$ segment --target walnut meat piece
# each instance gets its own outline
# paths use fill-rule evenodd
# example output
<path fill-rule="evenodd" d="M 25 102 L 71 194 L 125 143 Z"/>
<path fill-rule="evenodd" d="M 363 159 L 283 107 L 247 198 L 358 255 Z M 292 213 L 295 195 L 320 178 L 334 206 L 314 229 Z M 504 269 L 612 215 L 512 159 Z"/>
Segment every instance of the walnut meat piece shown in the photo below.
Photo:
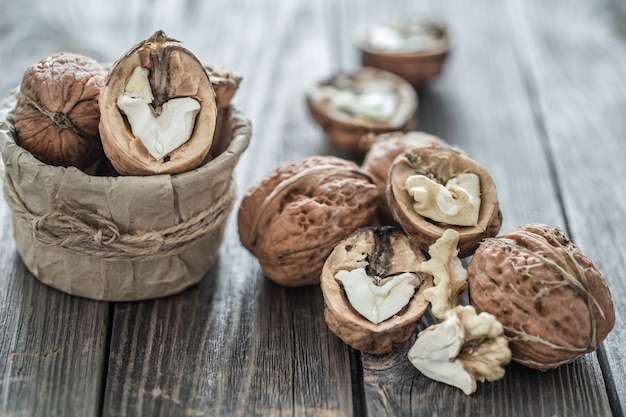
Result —
<path fill-rule="evenodd" d="M 364 66 L 374 67 L 396 74 L 405 79 L 417 88 L 423 87 L 440 75 L 450 51 L 447 29 L 444 23 L 439 21 L 423 21 L 409 20 L 390 25 L 374 25 L 365 29 L 357 37 L 357 46 L 361 53 L 361 61 Z"/>
<path fill-rule="evenodd" d="M 498 237 L 485 240 L 477 250 L 468 267 L 470 295 L 470 302 L 477 310 L 491 313 L 503 324 L 515 361 L 536 369 L 547 370 L 571 361 L 588 352 L 595 350 L 614 325 L 615 313 L 609 290 L 605 280 L 589 258 L 572 242 L 557 229 L 542 224 L 529 224 L 515 229 Z"/>
<path fill-rule="evenodd" d="M 419 265 L 425 261 L 425 255 L 404 233 L 391 227 L 363 228 L 342 240 L 334 249 L 324 264 L 321 276 L 321 286 L 325 303 L 324 315 L 329 328 L 346 343 L 356 349 L 373 354 L 381 354 L 388 353 L 407 342 L 416 329 L 415 324 L 427 310 L 429 305 L 423 296 L 423 292 L 432 286 L 432 277 L 419 271 Z M 342 275 L 356 271 L 362 271 L 366 282 L 360 283 L 357 293 L 359 297 L 356 301 L 351 293 L 356 291 L 348 287 Z M 371 320 L 371 311 L 378 313 L 388 311 L 383 320 Z M 365 307 L 365 314 L 359 311 Z M 367 299 L 369 303 L 364 303 L 362 299 Z M 399 284 L 398 280 L 405 281 Z"/>
<path fill-rule="evenodd" d="M 392 215 L 388 205 L 385 193 L 386 191 L 389 169 L 395 158 L 405 152 L 414 148 L 432 145 L 444 146 L 448 146 L 445 141 L 435 136 L 422 132 L 391 132 L 378 135 L 369 134 L 367 138 L 371 141 L 371 145 L 365 156 L 361 167 L 372 177 L 379 191 L 379 211 L 384 221 L 389 223 L 393 221 Z"/>
<path fill-rule="evenodd" d="M 461 152 L 451 147 L 429 146 L 413 149 L 396 158 L 390 168 L 386 194 L 387 200 L 394 218 L 402 227 L 422 248 L 426 249 L 436 241 L 449 227 L 459 232 L 459 256 L 463 259 L 473 253 L 483 238 L 495 236 L 499 231 L 502 220 L 495 185 L 489 173 L 479 164 Z M 407 188 L 407 178 L 416 175 L 424 176 L 440 184 L 445 184 L 465 173 L 475 174 L 479 180 L 480 205 L 476 224 L 471 226 L 462 226 L 435 221 L 416 212 L 416 197 L 410 194 Z M 439 204 L 438 196 L 430 195 L 429 198 Z"/>
<path fill-rule="evenodd" d="M 331 143 L 354 154 L 361 155 L 366 152 L 370 143 L 364 136 L 369 133 L 378 134 L 393 131 L 409 131 L 415 126 L 418 101 L 417 95 L 411 86 L 403 79 L 388 72 L 372 68 L 364 68 L 353 74 L 338 74 L 328 80 L 317 83 L 307 94 L 306 100 L 310 114 L 323 130 Z"/>
<path fill-rule="evenodd" d="M 96 61 L 88 57 L 76 54 L 63 52 L 49 56 L 26 70 L 20 88 L 20 92 L 14 113 L 14 120 L 18 143 L 42 162 L 57 166 L 73 166 L 83 170 L 90 166 L 103 156 L 98 130 L 100 116 L 99 103 L 99 95 L 106 73 L 105 69 Z"/>
<path fill-rule="evenodd" d="M 508 346 L 507 339 L 503 335 L 503 327 L 493 315 L 484 312 L 477 314 L 473 306 L 458 306 L 446 312 L 442 322 L 431 326 L 419 333 L 417 340 L 409 351 L 407 356 L 413 365 L 422 373 L 432 379 L 460 388 L 468 396 L 477 390 L 477 382 L 494 381 L 503 377 L 505 373 L 503 366 L 509 363 L 511 359 L 511 352 Z"/>
<path fill-rule="evenodd" d="M 238 89 L 243 77 L 239 74 L 226 68 L 211 66 L 204 66 L 215 92 L 216 96 L 216 104 L 218 109 L 224 109 L 230 105 Z"/>
<path fill-rule="evenodd" d="M 105 153 L 117 171 L 124 175 L 174 174 L 191 170 L 206 162 L 212 144 L 216 126 L 217 107 L 214 89 L 205 68 L 191 52 L 184 48 L 175 40 L 167 37 L 161 30 L 148 39 L 138 44 L 117 61 L 110 69 L 100 96 L 101 119 L 99 128 Z"/>
<path fill-rule="evenodd" d="M 325 259 L 339 241 L 357 229 L 369 224 L 377 209 L 377 190 L 370 177 L 359 169 L 355 163 L 332 156 L 313 156 L 296 163 L 286 164 L 277 168 L 249 190 L 242 201 L 238 216 L 238 227 L 240 239 L 244 247 L 257 257 L 266 276 L 279 284 L 289 286 L 299 286 L 319 283 L 320 275 Z"/>

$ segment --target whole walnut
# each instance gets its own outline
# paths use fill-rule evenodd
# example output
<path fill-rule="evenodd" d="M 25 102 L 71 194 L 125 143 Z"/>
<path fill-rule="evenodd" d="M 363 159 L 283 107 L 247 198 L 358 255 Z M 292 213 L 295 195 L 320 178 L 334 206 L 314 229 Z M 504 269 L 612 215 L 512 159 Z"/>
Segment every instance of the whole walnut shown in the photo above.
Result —
<path fill-rule="evenodd" d="M 513 360 L 532 368 L 543 370 L 555 368 L 597 348 L 613 327 L 615 318 L 614 307 L 608 287 L 603 277 L 588 257 L 558 229 L 543 224 L 528 224 L 495 238 L 486 239 L 478 248 L 468 266 L 470 301 L 478 311 L 485 311 L 494 315 L 503 325 L 512 353 Z"/>
<path fill-rule="evenodd" d="M 98 130 L 100 116 L 99 105 L 99 95 L 107 71 L 96 61 L 91 58 L 73 53 L 61 52 L 43 59 L 26 70 L 20 88 L 20 92 L 14 113 L 14 120 L 18 143 L 44 163 L 57 166 L 74 166 L 80 169 L 87 168 L 103 156 Z"/>
<path fill-rule="evenodd" d="M 353 162 L 331 156 L 312 156 L 301 161 L 280 166 L 251 188 L 243 198 L 238 215 L 238 229 L 241 242 L 249 251 L 257 257 L 265 274 L 272 280 L 285 286 L 299 286 L 319 283 L 321 270 L 326 259 L 338 242 L 358 228 L 368 225 L 376 213 L 378 193 L 370 177 Z"/>

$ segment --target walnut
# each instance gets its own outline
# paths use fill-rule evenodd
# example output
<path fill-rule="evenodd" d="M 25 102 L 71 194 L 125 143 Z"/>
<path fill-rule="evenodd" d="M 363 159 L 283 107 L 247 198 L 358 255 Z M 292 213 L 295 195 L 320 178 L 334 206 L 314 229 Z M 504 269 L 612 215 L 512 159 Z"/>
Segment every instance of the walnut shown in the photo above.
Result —
<path fill-rule="evenodd" d="M 239 74 L 226 68 L 211 66 L 204 66 L 215 92 L 216 96 L 216 104 L 218 109 L 223 109 L 229 106 L 237 91 L 242 80 L 242 76 Z"/>
<path fill-rule="evenodd" d="M 447 229 L 439 239 L 429 247 L 428 252 L 431 258 L 420 265 L 419 270 L 433 276 L 434 282 L 434 286 L 424 291 L 424 298 L 431 303 L 431 313 L 438 319 L 443 320 L 447 312 L 459 304 L 458 299 L 460 294 L 467 289 L 467 272 L 463 266 L 459 257 L 457 246 L 459 238 L 458 232 L 453 229 Z"/>
<path fill-rule="evenodd" d="M 613 305 L 608 287 L 603 277 L 588 257 L 558 229 L 543 224 L 529 224 L 515 229 L 498 237 L 485 240 L 477 250 L 468 267 L 470 295 L 470 302 L 479 311 L 491 312 L 503 324 L 515 361 L 536 369 L 546 370 L 574 360 L 585 353 L 595 350 L 613 327 L 615 316 Z"/>
<path fill-rule="evenodd" d="M 172 174 L 188 171 L 197 167 L 206 161 L 215 133 L 217 113 L 215 92 L 206 70 L 193 54 L 179 45 L 178 41 L 167 37 L 161 30 L 148 39 L 138 44 L 117 61 L 110 69 L 100 96 L 101 121 L 99 126 L 105 153 L 117 171 L 124 175 Z"/>
<path fill-rule="evenodd" d="M 381 133 L 400 130 L 407 131 L 414 127 L 418 101 L 416 93 L 406 81 L 391 73 L 373 68 L 364 68 L 353 74 L 338 74 L 328 80 L 317 83 L 307 94 L 307 103 L 311 115 L 324 131 L 329 141 L 333 144 L 354 154 L 360 155 L 366 152 L 370 143 L 364 136 L 369 133 Z"/>
<path fill-rule="evenodd" d="M 460 388 L 468 396 L 477 390 L 477 381 L 494 381 L 503 377 L 505 373 L 503 366 L 509 363 L 511 359 L 511 352 L 508 346 L 507 339 L 503 335 L 503 327 L 492 314 L 483 312 L 477 315 L 473 306 L 458 306 L 446 312 L 442 322 L 431 326 L 419 333 L 416 341 L 409 351 L 407 356 L 413 365 L 422 373 L 429 378 Z"/>
<path fill-rule="evenodd" d="M 440 75 L 450 51 L 447 29 L 444 23 L 439 21 L 423 21 L 409 20 L 390 25 L 374 25 L 366 28 L 357 37 L 357 47 L 361 53 L 361 61 L 364 66 L 374 67 L 396 74 L 405 79 L 417 88 L 421 88 Z"/>
<path fill-rule="evenodd" d="M 502 220 L 495 185 L 491 177 L 484 167 L 454 148 L 437 146 L 429 146 L 413 149 L 397 157 L 391 165 L 386 193 L 388 203 L 394 218 L 402 227 L 425 250 L 440 237 L 446 229 L 452 228 L 459 232 L 459 256 L 463 258 L 472 254 L 482 239 L 495 236 L 499 231 Z M 479 207 L 475 224 L 469 225 L 447 219 L 443 217 L 429 218 L 434 208 L 448 214 L 453 214 L 465 206 L 457 204 L 459 199 L 474 199 L 480 198 Z M 444 184 L 447 192 L 440 193 L 441 187 L 432 188 L 432 184 L 416 189 L 411 181 L 414 176 L 428 179 L 435 183 Z M 470 181 L 471 186 L 461 186 L 461 177 L 468 173 L 474 174 L 478 179 L 478 185 Z"/>
<path fill-rule="evenodd" d="M 92 165 L 103 156 L 102 148 L 98 132 L 98 125 L 100 117 L 99 104 L 99 95 L 106 73 L 105 69 L 96 61 L 88 57 L 76 54 L 62 52 L 48 57 L 28 68 L 24 74 L 20 88 L 20 92 L 14 113 L 14 119 L 18 144 L 30 152 L 38 159 L 47 164 L 58 166 L 73 166 L 84 170 Z"/>
<path fill-rule="evenodd" d="M 370 134 L 366 137 L 371 143 L 362 163 L 362 169 L 369 173 L 378 188 L 379 194 L 379 211 L 384 222 L 389 223 L 393 221 L 392 215 L 388 205 L 385 193 L 386 191 L 389 169 L 395 158 L 406 151 L 414 148 L 432 145 L 448 146 L 445 141 L 435 136 L 422 132 L 411 131 L 406 133 L 402 132 L 391 132 L 378 135 Z"/>
<path fill-rule="evenodd" d="M 416 330 L 415 324 L 427 310 L 429 305 L 423 296 L 423 292 L 432 286 L 432 277 L 419 271 L 419 265 L 425 261 L 425 255 L 407 236 L 398 229 L 387 226 L 382 228 L 363 228 L 342 240 L 334 249 L 324 264 L 321 276 L 321 283 L 325 304 L 325 319 L 331 331 L 352 347 L 368 353 L 379 354 L 387 353 L 406 342 Z"/>
<path fill-rule="evenodd" d="M 257 257 L 267 277 L 280 284 L 288 286 L 299 286 L 319 283 L 320 275 L 325 259 L 339 241 L 360 227 L 368 225 L 376 212 L 378 192 L 370 177 L 353 162 L 330 156 L 313 156 L 296 163 L 286 164 L 278 167 L 247 192 L 242 201 L 238 216 L 238 226 L 240 239 L 244 247 Z"/>

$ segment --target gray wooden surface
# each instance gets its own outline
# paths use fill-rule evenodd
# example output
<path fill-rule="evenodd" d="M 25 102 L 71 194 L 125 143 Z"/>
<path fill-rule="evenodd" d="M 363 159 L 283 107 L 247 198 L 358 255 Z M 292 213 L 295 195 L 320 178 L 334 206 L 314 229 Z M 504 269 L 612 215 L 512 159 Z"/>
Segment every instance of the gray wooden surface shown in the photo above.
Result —
<path fill-rule="evenodd" d="M 316 154 L 342 154 L 329 146 L 304 109 L 304 89 L 335 71 L 355 69 L 360 64 L 349 38 L 358 25 L 419 13 L 443 18 L 451 28 L 455 48 L 442 77 L 420 93 L 419 128 L 459 146 L 487 168 L 496 182 L 504 219 L 503 231 L 531 221 L 561 226 L 594 261 L 609 282 L 617 312 L 616 326 L 599 350 L 557 370 L 541 373 L 511 363 L 503 380 L 482 385 L 472 397 L 423 377 L 406 361 L 406 347 L 384 357 L 362 355 L 349 349 L 325 327 L 321 291 L 315 286 L 296 289 L 283 288 L 264 278 L 257 262 L 239 243 L 234 216 L 230 219 L 217 267 L 198 285 L 175 296 L 143 302 L 107 303 L 71 297 L 42 285 L 26 271 L 14 249 L 9 208 L 0 202 L 0 416 L 250 416 L 254 415 L 371 416 L 623 416 L 626 409 L 626 329 L 626 257 L 626 164 L 626 38 L 618 29 L 626 26 L 626 7 L 617 0 L 401 1 L 355 0 L 222 0 L 218 1 L 110 0 L 97 2 L 26 0 L 0 0 L 0 96 L 19 84 L 24 69 L 46 55 L 63 50 L 86 54 L 108 63 L 158 28 L 179 39 L 206 64 L 225 65 L 245 76 L 236 100 L 254 124 L 253 140 L 236 172 L 240 195 L 280 163 Z"/>

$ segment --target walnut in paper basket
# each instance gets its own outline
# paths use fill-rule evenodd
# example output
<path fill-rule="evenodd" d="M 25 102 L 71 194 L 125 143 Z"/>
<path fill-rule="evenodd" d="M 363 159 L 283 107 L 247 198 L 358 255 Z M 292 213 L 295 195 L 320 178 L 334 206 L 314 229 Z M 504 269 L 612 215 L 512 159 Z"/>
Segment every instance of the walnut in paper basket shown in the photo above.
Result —
<path fill-rule="evenodd" d="M 203 164 L 210 150 L 216 126 L 217 110 L 215 92 L 206 69 L 194 55 L 173 39 L 166 36 L 164 32 L 158 31 L 148 39 L 138 44 L 117 61 L 110 70 L 101 92 L 100 101 L 101 118 L 99 128 L 105 153 L 117 171 L 125 175 L 143 175 L 186 172 Z"/>
<path fill-rule="evenodd" d="M 194 119 L 194 131 L 211 132 L 199 146 L 185 144 L 170 153 L 180 169 L 184 166 L 190 171 L 175 174 L 142 176 L 112 174 L 93 176 L 73 167 L 56 166 L 42 162 L 17 143 L 14 115 L 19 91 L 11 92 L 0 104 L 0 147 L 5 168 L 5 197 L 11 209 L 16 247 L 27 269 L 43 283 L 70 294 L 100 300 L 127 301 L 160 297 L 176 293 L 200 281 L 215 263 L 236 190 L 233 172 L 251 137 L 250 123 L 243 113 L 230 102 L 241 77 L 230 77 L 227 70 L 186 68 L 183 64 L 194 60 L 184 52 L 175 48 L 170 52 L 161 50 L 172 62 L 162 65 L 170 70 L 176 68 L 179 72 L 167 82 L 176 90 L 190 76 L 207 95 L 208 111 L 215 110 L 216 100 L 220 105 L 220 125 L 216 127 L 214 118 L 210 116 L 207 123 L 199 121 L 202 109 Z M 142 68 L 121 83 L 145 98 L 162 90 L 146 86 Z M 206 78 L 216 82 L 222 95 L 216 99 L 211 86 L 205 83 Z M 196 149 L 198 154 L 181 156 L 181 149 Z M 167 50 L 170 42 L 162 39 Z M 160 65 L 149 68 L 160 70 Z M 108 120 L 107 113 L 100 118 Z"/>

